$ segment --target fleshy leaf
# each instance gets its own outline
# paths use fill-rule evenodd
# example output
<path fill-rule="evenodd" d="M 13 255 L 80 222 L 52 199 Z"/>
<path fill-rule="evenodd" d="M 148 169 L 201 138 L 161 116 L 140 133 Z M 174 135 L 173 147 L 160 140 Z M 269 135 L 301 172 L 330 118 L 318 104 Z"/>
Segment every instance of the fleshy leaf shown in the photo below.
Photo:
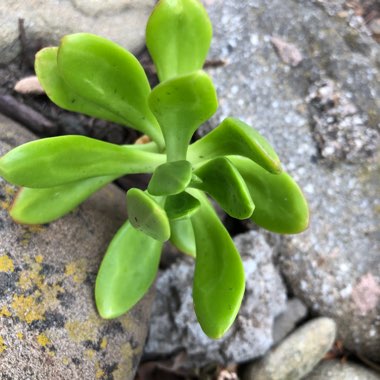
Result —
<path fill-rule="evenodd" d="M 170 220 L 171 235 L 170 240 L 171 243 L 182 252 L 194 257 L 196 256 L 196 251 L 194 231 L 192 225 L 190 218 L 186 218 L 182 219 Z"/>
<path fill-rule="evenodd" d="M 178 161 L 168 162 L 157 167 L 149 183 L 148 190 L 150 194 L 159 196 L 162 195 L 172 195 L 180 193 L 185 189 L 190 182 L 192 175 L 192 168 L 191 163 L 185 160 Z"/>
<path fill-rule="evenodd" d="M 148 49 L 157 69 L 158 75 L 161 82 L 168 80 L 176 76 L 187 74 L 202 68 L 209 49 L 212 36 L 212 26 L 206 11 L 199 0 L 160 0 L 153 11 L 148 21 L 146 32 L 146 42 Z"/>
<path fill-rule="evenodd" d="M 201 202 L 201 208 L 191 217 L 196 241 L 196 261 L 193 286 L 193 295 L 195 312 L 203 331 L 211 338 L 217 339 L 224 335 L 234 321 L 239 310 L 245 288 L 245 278 L 243 265 L 239 253 L 236 249 L 230 236 L 205 197 L 194 194 Z"/>
<path fill-rule="evenodd" d="M 193 187 L 200 189 L 208 193 L 216 200 L 226 213 L 235 218 L 240 219 L 245 219 L 250 217 L 255 207 L 246 184 L 238 171 L 226 157 L 219 157 L 209 161 L 193 172 L 195 175 L 203 181 L 201 183 L 197 182 L 193 183 Z"/>
<path fill-rule="evenodd" d="M 127 121 L 121 117 L 98 104 L 86 99 L 70 88 L 62 78 L 58 70 L 57 59 L 58 47 L 49 47 L 41 50 L 36 54 L 35 65 L 35 70 L 39 81 L 41 85 L 50 99 L 61 108 L 71 111 L 78 112 L 94 117 L 103 119 L 124 125 L 128 125 Z"/>
<path fill-rule="evenodd" d="M 200 205 L 199 201 L 191 195 L 185 192 L 179 194 L 167 197 L 165 204 L 165 210 L 169 219 L 180 219 L 185 218 L 191 216 L 195 212 L 196 212 Z"/>
<path fill-rule="evenodd" d="M 168 161 L 172 161 L 185 160 L 188 145 L 193 134 L 200 125 L 211 117 L 215 112 L 217 108 L 217 101 L 216 92 L 212 82 L 208 75 L 202 71 L 198 71 L 191 74 L 175 78 L 162 83 L 153 89 L 149 97 L 149 106 L 159 122 L 165 139 Z"/>
<path fill-rule="evenodd" d="M 155 279 L 158 268 L 162 246 L 162 243 L 133 228 L 129 222 L 126 222 L 119 230 L 111 242 L 100 266 L 97 277 L 95 287 L 95 298 L 98 311 L 101 317 L 108 319 L 117 318 L 132 308 L 145 294 L 149 289 Z"/>
<path fill-rule="evenodd" d="M 124 174 L 143 173 L 153 172 L 157 166 L 165 160 L 165 156 L 145 151 L 137 145 L 129 146 L 121 146 L 82 136 L 60 136 L 33 141 L 15 148 L 0 158 L 0 175 L 9 182 L 21 186 L 33 188 L 42 188 L 53 187 L 88 178 L 103 176 L 120 176 Z"/>
<path fill-rule="evenodd" d="M 279 158 L 267 140 L 254 129 L 238 119 L 232 118 L 226 118 L 219 126 L 202 138 L 191 145 L 188 150 L 189 160 L 194 163 L 220 156 L 231 155 L 240 155 L 251 159 L 268 171 L 274 173 L 280 173 L 282 169 Z"/>
<path fill-rule="evenodd" d="M 297 184 L 287 172 L 276 175 L 269 173 L 250 160 L 242 157 L 229 157 L 244 179 L 247 185 L 253 200 L 256 206 L 251 218 L 256 224 L 266 229 L 277 233 L 292 234 L 298 233 L 303 231 L 308 227 L 309 219 L 309 211 L 307 202 L 302 192 Z"/>
<path fill-rule="evenodd" d="M 112 41 L 92 34 L 84 33 L 65 35 L 62 40 L 58 50 L 57 62 L 60 75 L 70 88 L 84 98 L 108 110 L 119 117 L 125 120 L 128 125 L 150 136 L 153 140 L 162 146 L 162 136 L 157 122 L 147 106 L 147 98 L 151 89 L 145 73 L 137 59 L 130 53 Z"/>
<path fill-rule="evenodd" d="M 129 219 L 133 227 L 143 232 L 149 236 L 159 241 L 164 242 L 168 240 L 170 236 L 170 226 L 168 218 L 164 210 L 153 198 L 143 191 L 136 188 L 132 188 L 127 193 L 127 203 Z"/>
<path fill-rule="evenodd" d="M 26 224 L 42 224 L 51 222 L 65 215 L 71 211 L 86 199 L 98 190 L 115 179 L 115 176 L 99 177 L 91 178 L 55 187 L 38 189 L 26 188 L 20 189 L 10 211 L 10 215 L 16 222 Z"/>

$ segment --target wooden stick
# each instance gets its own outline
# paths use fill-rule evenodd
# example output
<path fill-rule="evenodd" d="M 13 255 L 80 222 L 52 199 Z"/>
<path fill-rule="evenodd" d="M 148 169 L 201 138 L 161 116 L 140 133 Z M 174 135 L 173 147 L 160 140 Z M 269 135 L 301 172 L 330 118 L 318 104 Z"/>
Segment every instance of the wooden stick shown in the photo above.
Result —
<path fill-rule="evenodd" d="M 52 135 L 56 133 L 57 128 L 52 121 L 48 119 L 44 116 L 30 107 L 20 102 L 12 96 L 8 95 L 0 95 L 0 112 L 6 116 L 25 126 L 30 130 L 35 133 L 39 134 L 47 132 Z"/>

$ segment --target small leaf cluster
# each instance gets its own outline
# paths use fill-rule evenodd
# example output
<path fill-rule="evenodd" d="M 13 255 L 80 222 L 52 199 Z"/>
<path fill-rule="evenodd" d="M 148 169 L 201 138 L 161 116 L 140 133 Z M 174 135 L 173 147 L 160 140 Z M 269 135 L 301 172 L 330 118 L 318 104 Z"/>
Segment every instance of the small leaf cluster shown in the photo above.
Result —
<path fill-rule="evenodd" d="M 121 176 L 136 173 L 152 173 L 147 190 L 130 189 L 126 195 L 129 218 L 112 239 L 98 272 L 95 289 L 96 304 L 101 317 L 116 318 L 129 310 L 145 295 L 155 279 L 164 242 L 169 240 L 181 251 L 195 257 L 193 291 L 194 309 L 203 331 L 211 338 L 219 338 L 228 330 L 237 315 L 244 293 L 245 283 L 244 272 L 240 255 L 206 195 L 214 199 L 227 214 L 238 219 L 250 218 L 259 226 L 278 233 L 299 233 L 308 226 L 308 207 L 300 189 L 293 179 L 282 170 L 278 156 L 264 137 L 242 121 L 231 117 L 224 120 L 217 128 L 194 143 L 190 143 L 194 132 L 216 112 L 218 104 L 216 90 L 210 77 L 202 70 L 211 43 L 212 27 L 206 11 L 198 0 L 160 0 L 150 16 L 146 31 L 146 43 L 156 67 L 160 83 L 152 91 L 142 66 L 132 54 L 111 41 L 95 35 L 82 33 L 64 36 L 59 47 L 45 48 L 36 55 L 35 68 L 39 81 L 52 101 L 64 109 L 108 120 L 137 130 L 150 137 L 151 142 L 143 145 L 116 145 L 81 136 L 66 136 L 41 139 L 17 147 L 0 158 L 0 175 L 8 181 L 22 187 L 9 213 L 15 221 L 28 224 L 48 223 L 68 213 L 96 191 Z"/>

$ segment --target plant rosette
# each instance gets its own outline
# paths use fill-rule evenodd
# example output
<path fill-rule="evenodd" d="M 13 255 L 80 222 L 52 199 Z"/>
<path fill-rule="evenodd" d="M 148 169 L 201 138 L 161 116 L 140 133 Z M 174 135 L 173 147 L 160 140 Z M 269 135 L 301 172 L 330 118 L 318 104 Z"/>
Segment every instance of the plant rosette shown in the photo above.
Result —
<path fill-rule="evenodd" d="M 212 339 L 223 336 L 236 318 L 244 294 L 245 282 L 243 266 L 239 253 L 208 199 L 213 198 L 229 216 L 239 219 L 251 219 L 258 225 L 270 231 L 286 234 L 298 233 L 307 228 L 309 215 L 307 202 L 295 181 L 282 170 L 278 156 L 267 140 L 254 129 L 236 118 L 227 118 L 219 126 L 199 140 L 190 144 L 194 132 L 216 112 L 218 104 L 216 91 L 210 78 L 202 69 L 211 43 L 212 27 L 206 11 L 198 0 L 160 0 L 150 16 L 146 31 L 146 44 L 156 66 L 160 84 L 152 90 L 142 67 L 133 55 L 116 44 L 99 36 L 83 33 L 64 36 L 59 47 L 47 47 L 36 55 L 35 69 L 39 80 L 49 98 L 60 107 L 131 127 L 149 136 L 151 142 L 141 145 L 116 145 L 81 136 L 66 136 L 41 139 L 17 147 L 0 158 L 0 175 L 9 182 L 22 187 L 9 213 L 16 222 L 28 224 L 49 223 L 67 214 L 96 191 L 121 176 L 136 173 L 152 173 L 147 190 L 131 189 L 126 194 L 129 219 L 115 235 L 107 250 L 98 272 L 95 288 L 95 300 L 100 315 L 104 318 L 115 318 L 127 312 L 141 299 L 151 286 L 157 274 L 163 243 L 169 240 L 181 251 L 194 257 L 195 265 L 193 288 L 194 309 L 203 331 Z"/>

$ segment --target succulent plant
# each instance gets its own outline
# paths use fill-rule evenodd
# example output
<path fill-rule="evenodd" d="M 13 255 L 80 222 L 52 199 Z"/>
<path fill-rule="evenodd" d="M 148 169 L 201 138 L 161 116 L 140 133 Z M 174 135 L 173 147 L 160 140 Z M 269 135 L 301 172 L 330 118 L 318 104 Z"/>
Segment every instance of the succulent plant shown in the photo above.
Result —
<path fill-rule="evenodd" d="M 39 80 L 49 98 L 60 107 L 131 127 L 149 136 L 152 142 L 141 145 L 116 145 L 81 136 L 62 136 L 33 141 L 15 148 L 0 158 L 0 175 L 12 184 L 22 186 L 9 213 L 16 222 L 30 224 L 48 223 L 68 213 L 96 191 L 121 176 L 134 173 L 152 173 L 147 190 L 131 189 L 126 194 L 129 219 L 118 231 L 109 246 L 98 272 L 95 289 L 95 298 L 99 314 L 105 318 L 116 318 L 129 310 L 145 295 L 155 279 L 164 242 L 169 240 L 181 251 L 195 257 L 193 292 L 195 313 L 204 332 L 211 338 L 219 338 L 229 329 L 237 314 L 244 294 L 245 282 L 242 261 L 232 239 L 219 219 L 207 195 L 214 199 L 229 216 L 239 219 L 251 219 L 259 226 L 278 233 L 299 233 L 308 226 L 308 206 L 300 189 L 293 179 L 282 170 L 278 156 L 265 138 L 241 120 L 230 117 L 198 141 L 190 143 L 194 132 L 216 112 L 218 104 L 216 90 L 210 77 L 202 70 L 211 42 L 212 27 L 206 11 L 198 0 L 159 0 L 149 19 L 146 32 L 146 43 L 156 67 L 160 83 L 152 90 L 142 66 L 132 54 L 113 42 L 95 35 L 82 33 L 64 36 L 59 47 L 48 47 L 37 53 L 35 67 Z"/>

